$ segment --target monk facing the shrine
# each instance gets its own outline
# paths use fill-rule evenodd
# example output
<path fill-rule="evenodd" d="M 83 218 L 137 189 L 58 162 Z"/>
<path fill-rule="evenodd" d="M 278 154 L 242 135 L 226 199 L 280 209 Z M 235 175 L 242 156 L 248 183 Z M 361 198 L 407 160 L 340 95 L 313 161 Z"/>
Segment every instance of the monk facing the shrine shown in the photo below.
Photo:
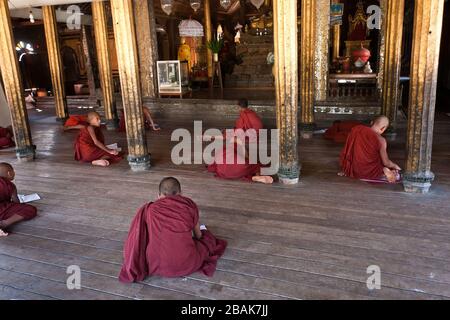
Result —
<path fill-rule="evenodd" d="M 14 224 L 24 220 L 29 220 L 36 217 L 37 209 L 33 206 L 26 204 L 21 204 L 18 198 L 17 190 L 15 184 L 12 182 L 15 177 L 15 172 L 12 166 L 7 163 L 0 163 L 0 237 L 7 236 L 6 229 Z"/>
<path fill-rule="evenodd" d="M 171 177 L 163 179 L 160 183 L 158 200 L 146 204 L 139 209 L 131 225 L 124 249 L 124 262 L 118 279 L 123 282 L 130 282 L 141 281 L 148 276 L 155 275 L 166 277 L 177 277 L 186 276 L 198 271 L 208 276 L 212 276 L 215 271 L 218 259 L 222 256 L 227 246 L 227 242 L 216 238 L 199 223 L 199 210 L 196 204 L 190 199 L 181 194 L 181 185 L 177 179 Z"/>
<path fill-rule="evenodd" d="M 368 127 L 363 125 L 359 125 L 353 128 L 349 135 L 345 146 L 340 157 L 340 161 L 341 171 L 338 175 L 359 179 L 367 180 L 386 181 L 390 183 L 394 183 L 400 180 L 400 174 L 401 168 L 395 163 L 390 160 L 387 153 L 387 140 L 381 136 L 389 126 L 389 119 L 384 116 L 379 116 L 372 122 L 372 126 Z"/>
<path fill-rule="evenodd" d="M 100 115 L 96 112 L 90 112 L 87 117 L 88 126 L 82 127 L 75 143 L 75 160 L 83 162 L 88 162 L 96 166 L 101 166 L 105 167 L 122 160 L 122 157 L 117 150 L 110 149 L 105 146 L 105 139 L 101 129 L 101 122 Z"/>

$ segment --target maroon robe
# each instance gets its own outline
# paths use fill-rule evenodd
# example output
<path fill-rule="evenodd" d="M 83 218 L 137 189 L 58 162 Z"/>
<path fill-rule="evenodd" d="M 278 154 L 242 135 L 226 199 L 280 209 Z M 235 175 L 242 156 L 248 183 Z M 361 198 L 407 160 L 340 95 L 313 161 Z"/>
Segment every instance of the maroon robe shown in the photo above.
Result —
<path fill-rule="evenodd" d="M 325 139 L 332 140 L 337 143 L 345 143 L 351 131 L 355 126 L 362 125 L 362 123 L 358 121 L 337 121 L 325 132 L 324 137 Z"/>
<path fill-rule="evenodd" d="M 15 215 L 22 216 L 25 220 L 29 220 L 37 216 L 37 209 L 33 206 L 27 204 L 23 204 L 12 202 L 12 197 L 16 192 L 16 186 L 12 182 L 5 178 L 0 178 L 0 221 L 8 219 Z"/>
<path fill-rule="evenodd" d="M 153 203 L 149 203 L 140 208 L 131 225 L 124 249 L 124 262 L 118 279 L 123 282 L 141 281 L 148 276 L 155 275 L 167 277 L 177 277 L 186 276 L 199 271 L 210 277 L 214 274 L 218 260 L 223 254 L 227 245 L 226 241 L 217 239 L 208 231 L 202 231 L 203 237 L 199 240 L 193 238 L 192 232 L 199 220 L 199 212 L 195 203 L 190 199 L 179 195 L 162 198 Z"/>
<path fill-rule="evenodd" d="M 81 129 L 79 134 L 76 139 L 75 144 L 75 160 L 83 162 L 90 162 L 104 158 L 112 163 L 116 163 L 122 160 L 122 156 L 118 155 L 113 155 L 97 147 L 94 142 L 88 130 L 88 127 L 84 127 L 86 128 Z M 104 144 L 105 142 L 104 136 L 100 127 L 94 127 L 95 133 L 98 140 Z"/>
<path fill-rule="evenodd" d="M 235 125 L 235 129 L 241 129 L 245 131 L 249 130 L 250 129 L 254 129 L 258 134 L 260 129 L 263 129 L 263 124 L 260 118 L 256 112 L 250 109 L 246 108 L 241 110 L 239 118 L 236 121 Z"/>
<path fill-rule="evenodd" d="M 12 138 L 12 135 L 9 129 L 1 127 L 0 128 L 0 149 L 2 148 L 6 148 L 15 146 L 15 144 Z"/>
<path fill-rule="evenodd" d="M 119 132 L 126 132 L 126 122 L 125 115 L 124 111 L 121 111 L 121 116 L 119 122 L 119 126 L 117 130 Z M 145 128 L 147 129 L 151 129 L 151 125 L 146 119 L 145 121 Z"/>
<path fill-rule="evenodd" d="M 380 152 L 381 146 L 380 136 L 369 127 L 362 125 L 360 125 L 353 128 L 348 138 L 340 157 L 340 164 L 342 170 L 346 176 L 358 179 L 379 179 L 384 176 L 384 167 Z"/>

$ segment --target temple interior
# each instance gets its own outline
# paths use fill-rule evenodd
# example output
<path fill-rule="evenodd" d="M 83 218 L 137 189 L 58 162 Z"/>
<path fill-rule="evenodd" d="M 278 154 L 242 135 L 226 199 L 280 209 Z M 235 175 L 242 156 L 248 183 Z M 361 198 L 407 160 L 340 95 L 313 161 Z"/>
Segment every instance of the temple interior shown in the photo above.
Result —
<path fill-rule="evenodd" d="M 38 218 L 14 226 L 10 236 L 0 240 L 0 299 L 318 299 L 450 299 L 450 137 L 450 1 L 440 0 L 120 0 L 85 2 L 81 1 L 43 0 L 32 6 L 21 0 L 0 0 L 0 73 L 0 127 L 12 126 L 16 147 L 0 149 L 0 161 L 14 164 L 17 184 L 25 194 L 39 193 Z M 165 176 L 178 176 L 188 195 L 197 201 L 202 217 L 213 232 L 230 243 L 212 279 L 199 274 L 173 279 L 154 277 L 125 287 L 116 279 L 121 266 L 123 244 L 137 207 L 157 196 L 158 182 Z M 277 182 L 271 186 L 216 179 L 207 173 L 204 165 L 176 165 L 171 162 L 172 132 L 181 127 L 194 134 L 193 121 L 203 121 L 204 128 L 230 129 L 239 115 L 237 99 L 247 98 L 252 109 L 262 118 L 265 128 L 280 129 L 280 169 Z M 385 135 L 391 157 L 404 168 L 404 184 L 374 184 L 339 177 L 339 155 L 343 146 L 323 139 L 322 133 L 336 121 L 359 121 L 367 124 L 379 114 L 388 117 L 391 124 Z M 78 133 L 62 131 L 62 123 L 71 115 L 83 115 L 91 111 L 100 113 L 108 140 L 123 146 L 129 156 L 117 166 L 99 170 L 75 162 L 72 145 Z M 66 290 L 66 267 L 77 263 L 85 270 L 82 290 Z M 366 288 L 367 266 L 379 265 L 383 272 L 383 289 L 373 291 Z M 163 130 L 146 132 L 142 112 L 146 106 Z M 126 133 L 116 131 L 121 115 L 126 118 Z"/>

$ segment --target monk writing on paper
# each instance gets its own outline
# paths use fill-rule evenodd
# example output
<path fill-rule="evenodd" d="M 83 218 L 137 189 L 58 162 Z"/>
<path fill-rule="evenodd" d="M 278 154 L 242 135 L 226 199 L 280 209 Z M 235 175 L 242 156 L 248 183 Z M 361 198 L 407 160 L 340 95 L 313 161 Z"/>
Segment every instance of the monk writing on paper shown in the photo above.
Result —
<path fill-rule="evenodd" d="M 388 118 L 384 116 L 380 116 L 373 121 L 371 127 L 360 125 L 353 128 L 348 138 L 340 157 L 341 172 L 340 175 L 358 179 L 378 180 L 382 181 L 385 180 L 391 183 L 394 183 L 400 180 L 400 176 L 399 172 L 401 168 L 389 159 L 387 152 L 387 144 L 386 139 L 381 136 L 389 126 L 389 122 Z"/>
<path fill-rule="evenodd" d="M 131 225 L 124 249 L 124 262 L 118 279 L 123 282 L 130 282 L 141 281 L 148 276 L 155 275 L 166 277 L 177 277 L 186 276 L 196 272 L 201 272 L 208 276 L 212 276 L 215 272 L 217 261 L 223 254 L 227 245 L 226 241 L 215 238 L 204 226 L 200 226 L 199 219 L 199 211 L 197 205 L 190 199 L 181 194 L 181 186 L 177 179 L 170 177 L 162 180 L 159 186 L 159 197 L 157 201 L 146 204 L 139 209 Z"/>
<path fill-rule="evenodd" d="M 14 224 L 24 220 L 29 220 L 36 217 L 37 209 L 33 206 L 26 204 L 21 204 L 18 198 L 16 186 L 12 181 L 15 179 L 15 172 L 12 166 L 7 163 L 0 163 L 0 237 L 9 235 L 4 231 Z"/>
<path fill-rule="evenodd" d="M 101 166 L 105 167 L 122 160 L 122 157 L 117 150 L 110 149 L 105 146 L 105 140 L 101 128 L 101 122 L 99 114 L 95 112 L 90 112 L 88 115 L 88 121 L 89 125 L 81 129 L 75 143 L 75 160 L 83 162 L 88 162 L 96 166 Z"/>
<path fill-rule="evenodd" d="M 250 143 L 257 144 L 259 136 L 260 130 L 263 129 L 263 124 L 256 112 L 248 108 L 248 101 L 242 98 L 238 103 L 240 110 L 240 115 L 235 124 L 235 134 L 240 130 L 245 134 L 245 137 L 239 137 L 239 134 L 229 138 L 225 135 L 213 138 L 218 139 L 223 139 L 225 143 L 223 149 L 216 154 L 214 163 L 208 166 L 208 171 L 214 173 L 216 177 L 224 179 L 243 180 L 269 184 L 273 184 L 273 178 L 269 176 L 265 176 L 261 175 L 261 165 L 258 163 L 250 163 L 248 156 Z"/>

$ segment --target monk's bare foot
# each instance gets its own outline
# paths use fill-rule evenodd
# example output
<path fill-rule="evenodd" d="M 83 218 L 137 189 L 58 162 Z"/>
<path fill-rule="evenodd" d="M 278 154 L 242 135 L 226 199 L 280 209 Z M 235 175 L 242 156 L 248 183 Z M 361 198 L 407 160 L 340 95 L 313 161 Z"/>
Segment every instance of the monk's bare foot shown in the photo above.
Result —
<path fill-rule="evenodd" d="M 4 237 L 8 236 L 8 233 L 7 233 L 3 231 L 5 228 L 5 226 L 1 220 L 0 222 L 0 237 Z"/>
<path fill-rule="evenodd" d="M 102 160 L 98 160 L 92 161 L 92 165 L 96 166 L 107 167 L 110 165 L 109 161 L 101 159 Z"/>
<path fill-rule="evenodd" d="M 252 176 L 252 181 L 255 182 L 267 184 L 272 184 L 274 180 L 273 179 L 271 176 L 254 176 L 253 178 Z"/>
<path fill-rule="evenodd" d="M 396 172 L 393 171 L 387 168 L 384 168 L 383 171 L 389 183 L 393 183 L 397 182 L 397 176 Z"/>
<path fill-rule="evenodd" d="M 338 174 L 337 175 L 341 177 L 344 177 L 345 175 L 345 173 L 343 172 L 338 172 Z"/>

